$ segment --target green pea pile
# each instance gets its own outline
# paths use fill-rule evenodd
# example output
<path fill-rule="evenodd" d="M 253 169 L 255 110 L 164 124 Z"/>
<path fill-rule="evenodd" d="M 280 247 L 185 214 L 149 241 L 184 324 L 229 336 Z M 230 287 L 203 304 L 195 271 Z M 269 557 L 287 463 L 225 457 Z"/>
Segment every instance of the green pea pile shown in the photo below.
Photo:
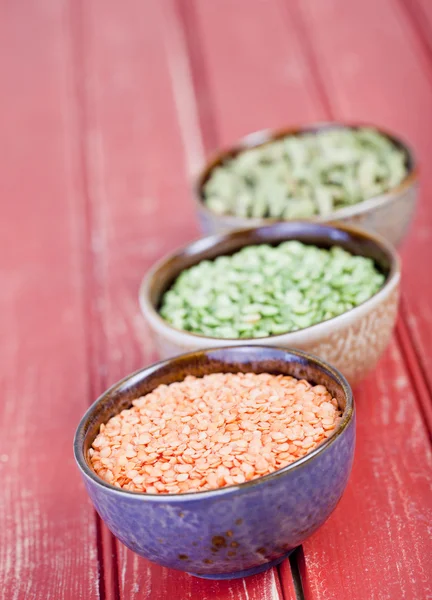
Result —
<path fill-rule="evenodd" d="M 221 256 L 211 261 L 205 260 L 181 273 L 172 286 L 163 296 L 159 314 L 177 329 L 217 338 L 257 338 L 299 330 L 339 315 L 360 304 L 375 294 L 383 285 L 385 278 L 376 268 L 372 259 L 353 255 L 339 247 L 323 249 L 296 241 L 286 241 L 275 247 L 265 244 L 245 247 L 231 256 Z"/>
<path fill-rule="evenodd" d="M 350 128 L 346 127 L 288 136 L 260 146 L 243 151 L 212 170 L 203 188 L 203 200 L 209 209 L 218 214 L 234 215 L 240 217 L 273 218 L 284 220 L 312 217 L 316 215 L 326 216 L 336 210 L 353 205 L 386 192 L 401 183 L 407 173 L 407 158 L 405 152 L 384 135 L 371 128 Z"/>

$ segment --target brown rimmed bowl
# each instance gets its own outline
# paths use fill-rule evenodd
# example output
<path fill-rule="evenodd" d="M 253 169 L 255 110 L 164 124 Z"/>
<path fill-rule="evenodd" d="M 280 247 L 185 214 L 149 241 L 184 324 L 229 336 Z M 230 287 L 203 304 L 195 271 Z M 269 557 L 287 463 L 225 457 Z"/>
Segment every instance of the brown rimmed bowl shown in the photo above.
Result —
<path fill-rule="evenodd" d="M 386 193 L 369 199 L 349 207 L 345 207 L 325 216 L 317 216 L 309 219 L 314 222 L 331 222 L 336 220 L 345 224 L 358 226 L 382 236 L 396 246 L 400 245 L 407 233 L 414 214 L 418 196 L 418 169 L 412 149 L 395 135 L 375 126 L 362 124 L 330 122 L 313 124 L 304 127 L 257 131 L 244 137 L 231 147 L 218 153 L 208 161 L 198 176 L 194 185 L 194 192 L 197 214 L 203 233 L 208 234 L 226 232 L 243 228 L 259 227 L 279 221 L 276 219 L 239 217 L 231 215 L 219 215 L 209 209 L 203 201 L 203 187 L 213 169 L 245 150 L 270 143 L 284 137 L 309 132 L 316 132 L 325 129 L 371 127 L 388 138 L 405 153 L 408 173 L 400 184 Z"/>
<path fill-rule="evenodd" d="M 77 428 L 74 443 L 75 458 L 90 497 L 97 511 L 113 534 L 131 550 L 161 565 L 185 571 L 200 577 L 215 579 L 228 579 L 255 574 L 279 563 L 324 523 L 336 506 L 346 487 L 353 460 L 355 441 L 355 412 L 352 392 L 346 380 L 337 370 L 320 360 L 303 352 L 281 348 L 253 346 L 215 348 L 187 354 L 145 368 L 127 377 L 109 389 L 90 407 Z M 102 424 L 121 411 L 130 407 L 133 400 L 152 391 L 156 386 L 183 380 L 186 375 L 202 376 L 214 372 L 245 372 L 283 374 L 326 386 L 339 405 L 343 417 L 332 435 L 305 456 L 278 471 L 245 483 L 207 491 L 179 494 L 149 494 L 119 489 L 99 478 L 91 467 L 88 451 Z"/>
<path fill-rule="evenodd" d="M 281 222 L 273 225 L 206 237 L 192 243 L 159 261 L 145 276 L 140 288 L 139 299 L 142 312 L 149 324 L 161 357 L 166 358 L 188 351 L 218 346 L 222 344 L 237 345 L 248 343 L 298 348 L 313 353 L 337 367 L 352 384 L 362 379 L 375 365 L 388 344 L 395 323 L 398 306 L 400 279 L 400 268 L 397 254 L 393 247 L 382 238 L 359 229 L 339 224 L 321 224 L 309 222 Z M 383 287 L 372 297 L 358 306 L 334 318 L 294 332 L 253 339 L 224 339 L 204 336 L 177 329 L 161 317 L 158 311 L 162 296 L 181 272 L 205 259 L 210 260 L 222 255 L 229 255 L 246 246 L 260 244 L 276 245 L 287 240 L 295 240 L 325 248 L 337 245 L 354 254 L 371 258 L 386 277 Z"/>

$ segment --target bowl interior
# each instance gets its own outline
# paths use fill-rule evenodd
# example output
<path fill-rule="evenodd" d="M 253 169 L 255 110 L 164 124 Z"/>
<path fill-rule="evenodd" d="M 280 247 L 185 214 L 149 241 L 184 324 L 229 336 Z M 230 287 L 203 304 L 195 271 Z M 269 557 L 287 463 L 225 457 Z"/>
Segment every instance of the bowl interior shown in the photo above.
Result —
<path fill-rule="evenodd" d="M 152 391 L 159 385 L 182 381 L 188 374 L 200 377 L 210 373 L 223 372 L 246 372 L 290 375 L 299 379 L 305 379 L 314 384 L 324 385 L 337 400 L 340 409 L 344 414 L 336 432 L 302 460 L 322 449 L 341 431 L 350 420 L 353 409 L 353 401 L 351 389 L 344 377 L 335 369 L 326 363 L 301 351 L 272 347 L 250 346 L 240 346 L 205 350 L 182 355 L 173 359 L 161 362 L 139 371 L 128 377 L 112 387 L 95 402 L 86 413 L 78 427 L 74 444 L 75 456 L 82 470 L 93 479 L 108 487 L 113 487 L 98 477 L 91 466 L 88 454 L 91 445 L 98 433 L 100 425 L 107 422 L 110 418 L 131 406 L 133 400 Z M 271 478 L 272 474 L 259 479 Z M 206 492 L 196 492 L 192 495 L 201 494 Z M 135 494 L 140 492 L 127 492 Z"/>
<path fill-rule="evenodd" d="M 405 154 L 405 163 L 407 170 L 407 174 L 404 181 L 412 174 L 415 168 L 415 162 L 413 154 L 409 147 L 401 140 L 392 134 L 372 125 L 352 124 L 346 124 L 334 122 L 319 123 L 308 126 L 296 128 L 286 128 L 278 130 L 264 130 L 255 132 L 248 135 L 243 138 L 228 150 L 219 152 L 208 163 L 198 178 L 197 183 L 197 193 L 200 202 L 203 202 L 204 198 L 203 188 L 215 168 L 221 166 L 245 150 L 257 147 L 268 145 L 277 140 L 290 136 L 300 135 L 304 133 L 315 133 L 328 129 L 358 129 L 362 127 L 369 127 L 377 131 L 387 138 L 398 148 Z M 271 221 L 271 218 L 263 218 Z"/>
<path fill-rule="evenodd" d="M 211 260 L 223 255 L 231 255 L 245 246 L 261 244 L 277 245 L 288 240 L 295 240 L 322 248 L 329 248 L 333 246 L 340 246 L 354 255 L 359 255 L 370 258 L 374 261 L 376 266 L 385 276 L 387 281 L 397 269 L 397 261 L 393 252 L 390 247 L 370 234 L 351 227 L 327 225 L 310 222 L 299 222 L 289 221 L 251 229 L 247 229 L 225 234 L 203 238 L 189 245 L 158 264 L 146 279 L 146 290 L 142 291 L 149 301 L 151 306 L 155 311 L 159 310 L 162 297 L 182 271 L 204 260 Z"/>

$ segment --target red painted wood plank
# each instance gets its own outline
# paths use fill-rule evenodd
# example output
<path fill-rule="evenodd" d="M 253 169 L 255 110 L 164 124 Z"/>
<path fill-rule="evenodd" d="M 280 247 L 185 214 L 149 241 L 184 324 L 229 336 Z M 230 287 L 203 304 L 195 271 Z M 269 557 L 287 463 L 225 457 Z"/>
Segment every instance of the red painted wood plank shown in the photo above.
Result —
<path fill-rule="evenodd" d="M 264 573 L 241 580 L 223 581 L 207 581 L 154 565 L 128 552 L 123 546 L 120 551 L 121 568 L 120 573 L 120 580 L 123 597 L 128 600 L 165 600 L 169 599 L 192 600 L 295 600 L 295 596 L 283 596 L 276 568 Z"/>
<path fill-rule="evenodd" d="M 302 592 L 300 590 L 296 591 L 296 586 L 291 566 L 291 558 L 286 560 L 279 566 L 279 570 L 283 595 L 284 600 L 292 599 L 293 600 L 298 599 L 298 595 Z M 294 556 L 294 560 L 300 550 L 300 548 L 295 550 Z"/>
<path fill-rule="evenodd" d="M 5 600 L 80 599 L 96 600 L 99 596 L 95 517 L 73 463 L 71 448 L 75 425 L 88 404 L 87 349 L 83 267 L 84 225 L 73 90 L 73 73 L 70 32 L 65 26 L 68 16 L 66 3 L 46 1 L 37 3 L 3 3 L 0 8 L 0 77 L 4 91 L 0 96 L 0 186 L 2 202 L 2 217 L 0 221 L 0 331 L 1 388 L 0 415 L 0 597 Z"/>
<path fill-rule="evenodd" d="M 429 260 L 432 235 L 432 208 L 428 198 L 432 190 L 432 176 L 427 166 L 432 149 L 432 64 L 415 30 L 411 25 L 402 6 L 393 0 L 354 2 L 348 5 L 342 0 L 333 0 L 323 3 L 308 0 L 297 4 L 297 10 L 292 2 L 293 15 L 298 15 L 305 26 L 314 56 L 318 58 L 322 81 L 337 117 L 370 121 L 397 131 L 411 142 L 418 152 L 422 170 L 422 198 L 412 232 L 403 249 L 404 269 L 404 295 L 407 305 L 407 323 L 418 353 L 432 390 L 432 316 L 430 299 L 432 292 L 430 281 L 423 275 L 430 270 Z"/>
<path fill-rule="evenodd" d="M 398 340 L 402 355 L 414 387 L 421 411 L 423 419 L 431 437 L 432 434 L 432 405 L 430 393 L 427 384 L 427 380 L 417 356 L 410 337 L 408 328 L 406 324 L 406 313 L 402 304 L 396 330 L 396 335 Z"/>
<path fill-rule="evenodd" d="M 286 20 L 284 6 L 279 2 L 249 1 L 246 8 L 244 3 L 221 0 L 217 2 L 202 2 L 195 0 L 186 4 L 196 17 L 195 28 L 189 27 L 187 32 L 190 37 L 199 36 L 201 59 L 204 65 L 214 112 L 212 117 L 216 124 L 219 144 L 225 145 L 231 143 L 239 137 L 258 129 L 324 119 L 325 112 L 316 97 L 314 80 L 307 68 L 306 61 L 300 50 L 300 42 L 296 29 Z"/>
<path fill-rule="evenodd" d="M 408 17 L 412 22 L 414 28 L 415 28 L 427 51 L 432 55 L 432 6 L 429 0 L 399 0 L 402 8 L 406 13 Z"/>
<path fill-rule="evenodd" d="M 101 306 L 100 323 L 94 323 L 95 336 L 103 341 L 100 358 L 106 370 L 99 384 L 108 385 L 126 373 L 136 369 L 155 357 L 147 328 L 139 311 L 137 300 L 138 285 L 146 269 L 165 252 L 197 235 L 189 189 L 188 171 L 193 170 L 202 157 L 187 61 L 182 33 L 175 22 L 171 3 L 129 2 L 126 8 L 113 0 L 96 0 L 91 3 L 83 3 L 83 72 L 88 142 L 87 161 L 89 188 L 98 258 L 100 282 L 97 303 Z M 231 582 L 208 582 L 150 564 L 118 545 L 120 597 L 126 600 L 149 599 L 153 600 L 197 598 L 259 600 L 283 600 L 276 570 L 253 578 Z"/>
<path fill-rule="evenodd" d="M 357 446 L 353 472 L 346 493 L 334 514 L 320 531 L 304 544 L 304 567 L 302 571 L 306 597 L 316 600 L 335 598 L 394 600 L 427 598 L 432 596 L 432 566 L 424 557 L 432 554 L 432 541 L 428 528 L 432 518 L 430 474 L 432 457 L 426 431 L 416 404 L 415 394 L 399 351 L 393 343 L 374 376 L 356 391 L 358 415 L 357 426 Z"/>

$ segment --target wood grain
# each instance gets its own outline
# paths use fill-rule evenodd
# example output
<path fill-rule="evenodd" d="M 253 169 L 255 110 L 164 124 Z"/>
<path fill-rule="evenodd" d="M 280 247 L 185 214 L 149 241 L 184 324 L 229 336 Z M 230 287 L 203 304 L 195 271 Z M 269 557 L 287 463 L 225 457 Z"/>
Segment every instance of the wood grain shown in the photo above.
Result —
<path fill-rule="evenodd" d="M 88 403 L 87 350 L 83 247 L 85 243 L 85 225 L 80 192 L 81 182 L 76 124 L 70 37 L 66 26 L 68 15 L 66 2 L 44 2 L 24 5 L 20 3 L 3 3 L 0 8 L 0 76 L 3 86 L 0 102 L 0 186 L 3 210 L 0 222 L 0 330 L 1 385 L 0 416 L 0 598 L 5 600 L 78 599 L 99 599 L 98 562 L 94 513 L 87 499 L 72 457 L 72 440 L 76 424 Z"/>
<path fill-rule="evenodd" d="M 432 459 L 427 433 L 417 407 L 413 389 L 397 346 L 393 343 L 378 367 L 376 374 L 355 391 L 357 406 L 357 439 L 356 456 L 352 475 L 345 494 L 337 509 L 322 529 L 304 544 L 304 566 L 302 573 L 306 596 L 318 600 L 349 597 L 353 600 L 394 600 L 412 598 L 429 598 L 432 594 L 432 569 L 429 561 L 423 559 L 432 553 L 430 524 L 432 519 L 431 490 L 430 476 Z"/>

